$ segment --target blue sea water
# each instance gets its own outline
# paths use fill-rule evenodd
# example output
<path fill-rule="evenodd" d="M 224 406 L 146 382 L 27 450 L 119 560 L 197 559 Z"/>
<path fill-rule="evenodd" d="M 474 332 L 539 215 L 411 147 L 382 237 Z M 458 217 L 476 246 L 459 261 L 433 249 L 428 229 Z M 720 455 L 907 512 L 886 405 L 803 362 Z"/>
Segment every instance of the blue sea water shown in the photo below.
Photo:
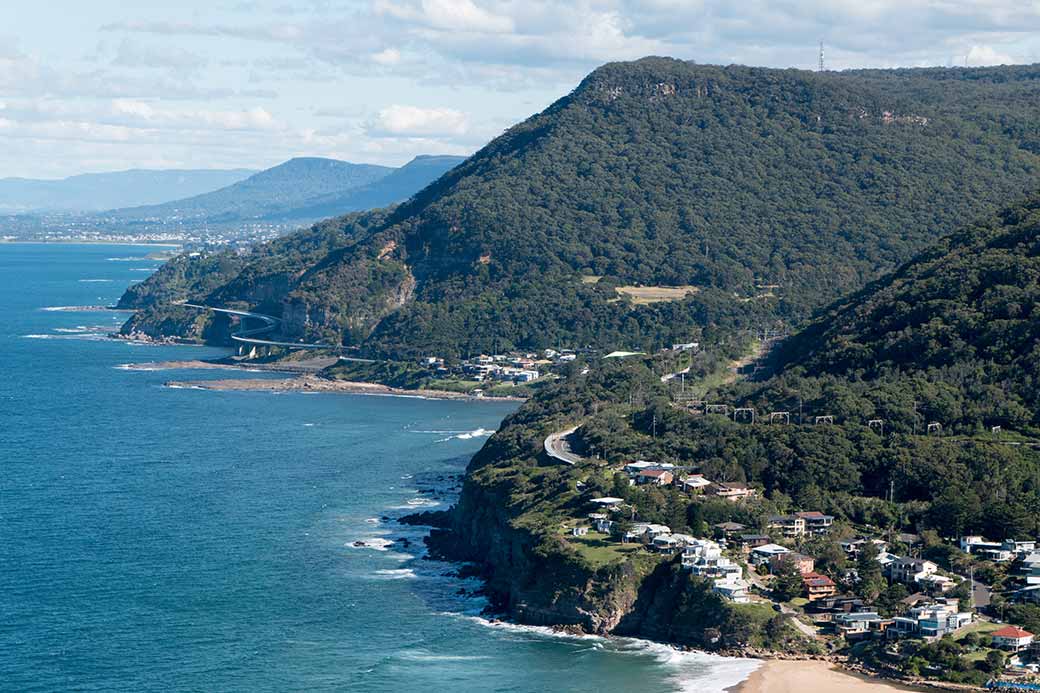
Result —
<path fill-rule="evenodd" d="M 0 366 L 0 691 L 454 691 L 718 691 L 741 680 L 755 664 L 695 654 L 635 640 L 563 637 L 537 629 L 491 624 L 479 617 L 482 600 L 458 593 L 478 586 L 451 576 L 453 566 L 421 558 L 421 529 L 400 527 L 391 519 L 418 509 L 446 507 L 467 461 L 515 404 L 447 401 L 370 396 L 215 392 L 163 387 L 166 380 L 242 377 L 231 371 L 125 370 L 126 363 L 210 357 L 224 353 L 215 348 L 133 345 L 105 338 L 126 315 L 74 307 L 113 304 L 127 285 L 158 267 L 139 246 L 0 244 Z"/>

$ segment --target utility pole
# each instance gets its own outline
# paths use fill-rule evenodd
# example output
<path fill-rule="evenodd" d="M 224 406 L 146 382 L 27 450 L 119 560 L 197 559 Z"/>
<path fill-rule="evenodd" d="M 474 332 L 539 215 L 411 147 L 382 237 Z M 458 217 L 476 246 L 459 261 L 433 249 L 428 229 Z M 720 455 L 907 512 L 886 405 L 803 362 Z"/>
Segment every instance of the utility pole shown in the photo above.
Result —
<path fill-rule="evenodd" d="M 825 72 L 824 49 L 824 45 L 822 40 L 819 45 L 819 53 L 818 72 Z"/>

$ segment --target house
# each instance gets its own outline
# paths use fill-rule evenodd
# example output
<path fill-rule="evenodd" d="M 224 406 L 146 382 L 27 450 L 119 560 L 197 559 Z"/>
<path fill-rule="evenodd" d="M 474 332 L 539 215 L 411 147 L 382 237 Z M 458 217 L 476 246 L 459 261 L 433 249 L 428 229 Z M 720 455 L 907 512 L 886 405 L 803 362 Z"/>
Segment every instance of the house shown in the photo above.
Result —
<path fill-rule="evenodd" d="M 671 528 L 665 525 L 639 522 L 633 524 L 629 530 L 622 537 L 622 542 L 635 541 L 641 541 L 647 544 L 652 544 L 655 538 L 662 535 L 671 535 Z"/>
<path fill-rule="evenodd" d="M 893 581 L 908 584 L 917 583 L 920 579 L 929 575 L 935 575 L 938 571 L 938 566 L 933 562 L 917 558 L 900 558 L 888 564 L 885 568 L 886 575 Z"/>
<path fill-rule="evenodd" d="M 837 591 L 837 587 L 833 580 L 826 576 L 814 572 L 810 572 L 802 576 L 803 587 L 806 598 L 811 602 L 833 596 Z"/>
<path fill-rule="evenodd" d="M 746 526 L 735 522 L 723 522 L 712 526 L 716 535 L 724 538 L 728 538 L 737 533 L 746 529 Z"/>
<path fill-rule="evenodd" d="M 652 539 L 651 546 L 655 551 L 665 554 L 673 554 L 677 551 L 691 545 L 695 544 L 698 540 L 689 535 L 681 534 L 659 534 Z"/>
<path fill-rule="evenodd" d="M 1036 551 L 1037 542 L 1034 540 L 1019 540 L 1007 539 L 1002 544 L 1002 548 L 1021 558 Z"/>
<path fill-rule="evenodd" d="M 919 535 L 911 533 L 900 533 L 895 536 L 896 541 L 908 547 L 912 547 L 921 543 L 921 538 Z"/>
<path fill-rule="evenodd" d="M 1002 542 L 993 542 L 987 541 L 981 536 L 973 535 L 960 538 L 960 548 L 965 552 L 985 558 L 985 559 L 997 562 L 1005 562 L 1010 560 L 1014 557 L 1012 552 L 1004 548 Z"/>
<path fill-rule="evenodd" d="M 1021 565 L 1019 570 L 1028 586 L 1040 586 L 1040 552 L 1033 552 L 1022 558 Z"/>
<path fill-rule="evenodd" d="M 690 570 L 693 575 L 712 578 L 741 577 L 743 572 L 741 567 L 730 559 L 722 555 L 721 547 L 713 541 L 702 539 L 695 539 L 684 548 L 681 563 L 684 568 Z"/>
<path fill-rule="evenodd" d="M 635 480 L 638 485 L 645 485 L 666 486 L 671 485 L 674 479 L 673 473 L 665 469 L 648 469 L 638 472 L 635 476 Z"/>
<path fill-rule="evenodd" d="M 1014 594 L 1017 600 L 1030 603 L 1040 604 L 1040 584 L 1028 585 L 1025 587 L 1014 592 Z"/>
<path fill-rule="evenodd" d="M 857 640 L 873 634 L 883 632 L 892 621 L 883 618 L 875 611 L 854 611 L 835 615 L 832 621 L 832 626 L 836 634 L 843 636 L 848 640 Z"/>
<path fill-rule="evenodd" d="M 613 497 L 601 497 L 591 499 L 590 502 L 594 504 L 609 508 L 613 508 L 619 506 L 624 503 L 624 499 Z"/>
<path fill-rule="evenodd" d="M 681 489 L 688 493 L 699 493 L 703 492 L 705 488 L 711 486 L 712 482 L 704 477 L 702 474 L 689 474 L 682 478 L 678 484 Z"/>
<path fill-rule="evenodd" d="M 572 528 L 572 536 L 576 537 L 580 537 L 587 536 L 589 531 L 589 527 L 585 526 L 576 526 Z"/>
<path fill-rule="evenodd" d="M 737 603 L 748 603 L 750 599 L 749 593 L 750 585 L 747 581 L 738 576 L 736 577 L 728 576 L 728 577 L 716 579 L 713 585 L 712 591 Z"/>
<path fill-rule="evenodd" d="M 815 613 L 828 615 L 844 613 L 862 612 L 867 610 L 865 602 L 860 598 L 852 596 L 832 596 L 815 601 L 811 609 Z"/>
<path fill-rule="evenodd" d="M 834 521 L 834 517 L 817 511 L 808 511 L 804 512 L 797 512 L 795 515 L 805 521 L 805 532 L 812 534 L 822 534 L 827 532 L 832 526 Z"/>
<path fill-rule="evenodd" d="M 756 495 L 756 491 L 745 484 L 741 483 L 727 483 L 716 482 L 714 490 L 714 495 L 734 502 Z"/>
<path fill-rule="evenodd" d="M 883 571 L 891 563 L 899 559 L 901 557 L 886 551 L 882 551 L 876 555 L 876 559 Z"/>
<path fill-rule="evenodd" d="M 699 342 L 689 342 L 685 343 L 680 343 L 672 344 L 671 349 L 673 351 L 696 351 L 699 347 Z"/>
<path fill-rule="evenodd" d="M 631 477 L 633 477 L 640 472 L 648 469 L 661 468 L 660 466 L 648 461 L 642 460 L 638 460 L 634 462 L 624 465 L 624 472 Z"/>
<path fill-rule="evenodd" d="M 783 567 L 787 565 L 793 565 L 802 576 L 812 573 L 815 566 L 813 557 L 794 552 L 787 552 L 772 555 L 769 560 L 770 568 L 770 572 L 775 574 Z"/>
<path fill-rule="evenodd" d="M 784 538 L 795 538 L 804 536 L 806 529 L 806 521 L 797 515 L 778 515 L 769 517 L 767 521 L 767 528 L 771 530 L 776 530 L 781 533 Z"/>
<path fill-rule="evenodd" d="M 872 544 L 877 548 L 878 552 L 883 552 L 887 551 L 888 543 L 882 540 L 861 537 L 853 540 L 844 540 L 839 543 L 849 558 L 854 558 L 858 557 L 860 551 L 863 546 L 868 543 Z"/>
<path fill-rule="evenodd" d="M 756 534 L 743 534 L 739 536 L 739 540 L 743 549 L 747 550 L 756 548 L 771 543 L 771 539 L 768 535 Z"/>
<path fill-rule="evenodd" d="M 1010 625 L 991 633 L 992 643 L 993 647 L 1010 651 L 1017 652 L 1027 649 L 1033 643 L 1035 635 L 1030 632 L 1016 626 Z"/>
<path fill-rule="evenodd" d="M 928 591 L 934 593 L 943 593 L 951 589 L 955 586 L 954 580 L 945 576 L 937 574 L 921 576 L 916 583 Z"/>
<path fill-rule="evenodd" d="M 896 635 L 917 635 L 925 637 L 941 637 L 971 623 L 974 617 L 971 613 L 958 611 L 959 600 L 939 598 L 935 603 L 927 604 L 910 608 L 905 616 L 895 618 L 892 626 Z"/>
<path fill-rule="evenodd" d="M 756 565 L 765 565 L 770 563 L 773 557 L 780 554 L 789 553 L 791 549 L 775 544 L 766 544 L 757 547 L 751 550 L 750 561 Z"/>

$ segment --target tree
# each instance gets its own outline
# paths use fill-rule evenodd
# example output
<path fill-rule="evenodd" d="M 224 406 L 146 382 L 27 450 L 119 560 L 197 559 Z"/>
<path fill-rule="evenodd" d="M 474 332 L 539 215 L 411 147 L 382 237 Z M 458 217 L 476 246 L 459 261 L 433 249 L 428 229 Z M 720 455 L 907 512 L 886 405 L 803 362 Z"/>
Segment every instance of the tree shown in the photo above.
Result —
<path fill-rule="evenodd" d="M 998 673 L 1004 669 L 1006 662 L 1006 657 L 1004 653 L 999 650 L 994 649 L 989 651 L 986 656 L 985 662 L 989 672 L 994 673 Z"/>
<path fill-rule="evenodd" d="M 803 588 L 802 575 L 797 566 L 796 562 L 791 560 L 779 560 L 775 571 L 772 590 L 779 601 L 789 601 L 801 595 Z"/>
<path fill-rule="evenodd" d="M 629 496 L 631 487 L 629 478 L 624 472 L 618 472 L 613 475 L 611 494 L 615 497 L 625 499 Z"/>
<path fill-rule="evenodd" d="M 856 568 L 858 577 L 857 592 L 864 600 L 875 601 L 881 593 L 887 586 L 887 582 L 883 576 L 881 566 L 877 559 L 878 551 L 877 546 L 870 542 L 865 542 L 860 548 L 856 563 Z"/>
<path fill-rule="evenodd" d="M 703 513 L 701 503 L 694 502 L 687 505 L 686 510 L 686 523 L 693 535 L 699 537 L 705 536 L 708 532 L 708 527 L 703 518 Z"/>

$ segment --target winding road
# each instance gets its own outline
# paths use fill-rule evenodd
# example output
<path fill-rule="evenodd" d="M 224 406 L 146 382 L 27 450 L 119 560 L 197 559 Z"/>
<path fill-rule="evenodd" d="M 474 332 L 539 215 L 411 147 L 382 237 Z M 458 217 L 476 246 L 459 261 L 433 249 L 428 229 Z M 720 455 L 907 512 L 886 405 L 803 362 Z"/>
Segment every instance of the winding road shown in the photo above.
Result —
<path fill-rule="evenodd" d="M 254 345 L 283 347 L 301 349 L 326 349 L 339 350 L 340 346 L 325 344 L 315 344 L 259 339 L 256 335 L 262 335 L 274 331 L 282 321 L 278 318 L 263 314 L 241 310 L 222 308 L 186 303 L 182 306 L 240 317 L 242 329 L 231 333 L 231 339 L 237 342 Z M 244 319 L 253 319 L 261 321 L 263 325 L 249 329 L 245 329 Z M 365 363 L 375 363 L 375 360 L 341 356 L 340 360 Z"/>
<path fill-rule="evenodd" d="M 544 439 L 544 449 L 548 456 L 552 458 L 570 465 L 578 464 L 583 461 L 582 457 L 571 452 L 567 437 L 574 433 L 581 426 L 575 426 L 566 430 L 551 434 Z"/>

